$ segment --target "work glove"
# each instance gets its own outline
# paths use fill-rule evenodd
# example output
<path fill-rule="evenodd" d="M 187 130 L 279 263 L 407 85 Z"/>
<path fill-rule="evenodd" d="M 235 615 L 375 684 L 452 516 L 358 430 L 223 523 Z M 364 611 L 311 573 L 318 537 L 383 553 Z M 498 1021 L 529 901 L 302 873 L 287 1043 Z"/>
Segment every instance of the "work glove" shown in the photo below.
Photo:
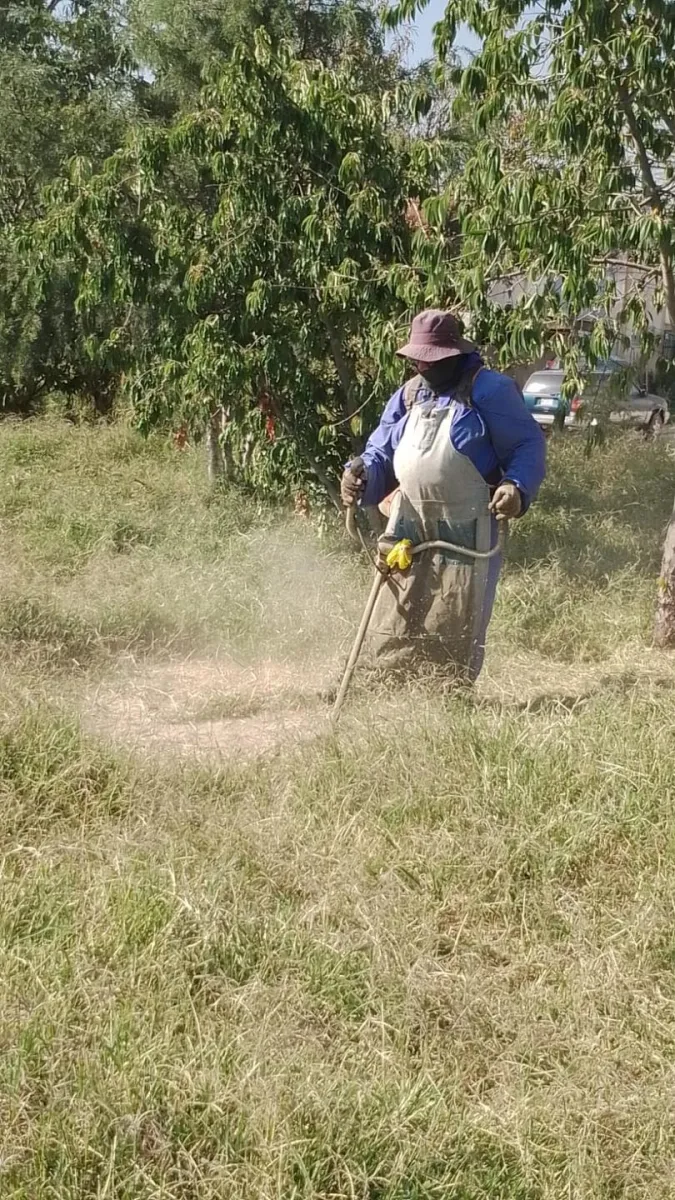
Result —
<path fill-rule="evenodd" d="M 367 468 L 360 457 L 355 457 L 345 469 L 341 481 L 341 498 L 346 507 L 350 507 L 358 501 L 365 489 L 367 478 Z"/>
<path fill-rule="evenodd" d="M 490 511 L 499 519 L 506 520 L 518 517 L 522 510 L 522 498 L 519 490 L 515 484 L 505 481 L 496 488 L 490 506 Z"/>

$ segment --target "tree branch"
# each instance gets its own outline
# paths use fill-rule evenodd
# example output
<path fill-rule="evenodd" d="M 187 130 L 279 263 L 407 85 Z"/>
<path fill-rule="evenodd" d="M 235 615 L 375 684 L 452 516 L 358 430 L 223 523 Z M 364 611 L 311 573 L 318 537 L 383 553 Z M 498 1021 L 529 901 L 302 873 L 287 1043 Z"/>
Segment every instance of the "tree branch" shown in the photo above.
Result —
<path fill-rule="evenodd" d="M 338 490 L 324 469 L 312 454 L 307 450 L 301 450 L 309 466 L 325 489 L 329 499 L 339 514 L 342 516 L 343 510 Z"/>
<path fill-rule="evenodd" d="M 664 109 L 663 105 L 655 101 L 654 97 L 652 95 L 651 99 L 654 104 L 654 107 L 659 116 L 666 126 L 675 143 L 675 118 Z"/>
<path fill-rule="evenodd" d="M 618 83 L 619 99 L 635 148 L 639 163 L 645 197 L 662 219 L 665 214 L 663 200 L 657 184 L 631 98 L 624 83 Z M 662 234 L 659 240 L 661 270 L 669 319 L 672 328 L 675 329 L 675 275 L 669 241 L 666 235 Z"/>
<path fill-rule="evenodd" d="M 322 312 L 321 318 L 327 333 L 332 357 L 337 371 L 344 398 L 344 410 L 345 420 L 350 420 L 354 414 L 353 400 L 354 392 L 354 376 L 352 367 L 345 352 L 340 334 L 334 323 L 328 315 Z M 352 448 L 356 454 L 362 449 L 362 442 L 350 429 Z"/>

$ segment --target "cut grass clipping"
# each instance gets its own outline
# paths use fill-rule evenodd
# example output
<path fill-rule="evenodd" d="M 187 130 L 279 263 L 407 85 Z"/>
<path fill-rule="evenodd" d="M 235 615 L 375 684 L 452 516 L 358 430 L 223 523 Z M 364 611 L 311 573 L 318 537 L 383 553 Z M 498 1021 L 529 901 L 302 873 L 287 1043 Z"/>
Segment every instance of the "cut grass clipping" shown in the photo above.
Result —
<path fill-rule="evenodd" d="M 648 647 L 661 530 L 675 489 L 675 464 L 663 447 L 618 441 L 588 462 L 573 442 L 553 448 L 551 474 L 538 507 L 514 533 L 481 692 L 474 703 L 417 689 L 388 698 L 355 691 L 343 729 L 258 759 L 142 756 L 82 731 L 77 703 L 123 666 L 191 654 L 254 666 L 261 660 L 332 670 L 349 640 L 369 575 L 335 532 L 319 540 L 309 524 L 261 511 L 236 493 L 208 503 L 198 459 L 118 430 L 79 430 L 39 423 L 0 430 L 0 500 L 3 523 L 0 803 L 0 1196 L 18 1200 L 334 1200 L 672 1200 L 675 1169 L 673 1066 L 675 1051 L 675 662 Z M 255 691 L 247 690 L 239 713 L 224 700 L 192 715 L 202 720 L 245 720 Z"/>

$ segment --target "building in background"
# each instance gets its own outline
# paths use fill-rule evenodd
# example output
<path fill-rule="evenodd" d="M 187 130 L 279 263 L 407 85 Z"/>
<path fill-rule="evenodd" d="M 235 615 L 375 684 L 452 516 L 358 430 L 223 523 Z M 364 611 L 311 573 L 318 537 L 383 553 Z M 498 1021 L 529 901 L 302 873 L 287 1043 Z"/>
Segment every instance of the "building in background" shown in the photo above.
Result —
<path fill-rule="evenodd" d="M 667 310 L 657 302 L 657 271 L 653 268 L 646 268 L 619 257 L 606 263 L 606 277 L 613 282 L 615 294 L 609 306 L 609 315 L 618 322 L 626 301 L 634 294 L 641 294 L 645 301 L 649 328 L 654 338 L 653 349 L 645 366 L 651 370 L 661 358 L 671 361 L 675 358 L 675 333 L 668 319 Z M 492 282 L 488 295 L 493 303 L 503 306 L 514 306 L 524 299 L 536 293 L 540 285 L 519 271 Z M 639 338 L 627 324 L 622 330 L 622 336 L 617 342 L 613 355 L 630 365 L 645 361 Z M 577 329 L 590 333 L 595 322 L 607 315 L 607 309 L 598 308 L 582 314 L 574 323 Z M 534 364 L 526 364 L 529 370 Z"/>

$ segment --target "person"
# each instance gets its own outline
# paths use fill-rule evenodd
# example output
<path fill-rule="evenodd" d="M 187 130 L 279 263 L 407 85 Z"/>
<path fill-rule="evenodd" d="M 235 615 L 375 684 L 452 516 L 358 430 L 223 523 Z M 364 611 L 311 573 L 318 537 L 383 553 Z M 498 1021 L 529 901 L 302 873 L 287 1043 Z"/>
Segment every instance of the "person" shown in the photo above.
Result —
<path fill-rule="evenodd" d="M 408 571 L 387 573 L 369 627 L 369 650 L 377 665 L 410 673 L 429 668 L 472 682 L 480 673 L 502 560 L 497 548 L 498 521 L 522 517 L 536 496 L 545 474 L 545 442 L 540 428 L 529 413 L 515 381 L 486 367 L 476 346 L 464 337 L 458 320 L 450 311 L 426 310 L 413 319 L 408 342 L 397 353 L 415 364 L 417 374 L 392 395 L 362 454 L 347 463 L 340 486 L 344 505 L 380 506 L 389 519 L 380 546 L 380 559 L 395 542 L 407 538 L 414 544 L 441 539 L 487 556 L 474 559 L 458 551 L 428 550 L 415 556 Z"/>

